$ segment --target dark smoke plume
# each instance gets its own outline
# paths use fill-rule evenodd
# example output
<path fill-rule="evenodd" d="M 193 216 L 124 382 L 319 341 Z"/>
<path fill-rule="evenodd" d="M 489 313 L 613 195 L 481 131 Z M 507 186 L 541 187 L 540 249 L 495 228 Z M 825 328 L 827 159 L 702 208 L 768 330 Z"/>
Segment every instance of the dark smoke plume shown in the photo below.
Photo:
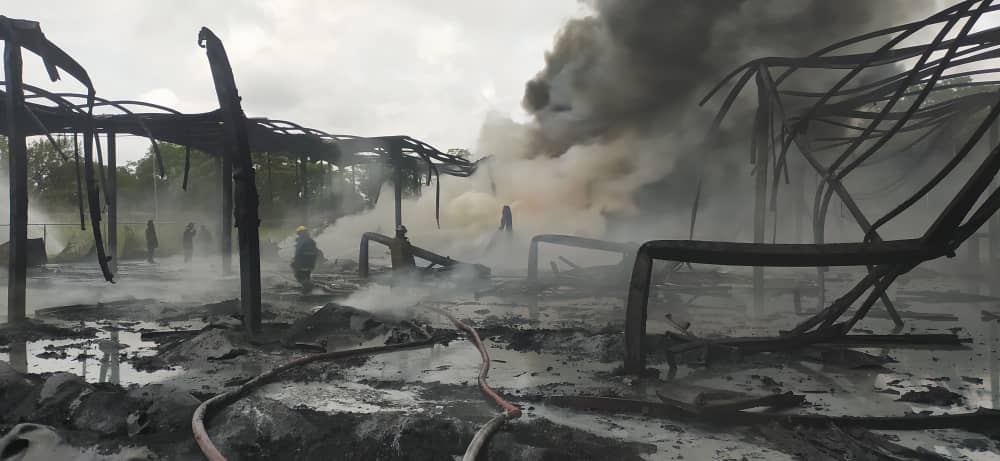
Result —
<path fill-rule="evenodd" d="M 664 212 L 686 203 L 700 173 L 702 159 L 712 150 L 712 167 L 705 187 L 711 188 L 747 177 L 749 169 L 745 147 L 750 124 L 749 111 L 735 110 L 731 125 L 709 145 L 701 144 L 713 108 L 697 108 L 697 101 L 725 74 L 744 62 L 765 56 L 803 56 L 835 41 L 923 15 L 933 7 L 933 0 L 584 0 L 594 13 L 567 23 L 557 36 L 552 50 L 546 54 L 546 66 L 526 86 L 522 105 L 535 119 L 532 147 L 525 156 L 562 156 L 575 146 L 608 144 L 623 136 L 639 136 L 643 149 L 630 154 L 637 156 L 672 156 L 661 177 L 636 187 L 636 199 L 644 212 Z M 679 143 L 678 137 L 700 140 L 681 149 L 671 149 L 661 143 Z"/>
<path fill-rule="evenodd" d="M 584 0 L 594 11 L 593 15 L 568 22 L 557 36 L 553 49 L 546 54 L 546 67 L 527 85 L 522 105 L 540 121 L 547 140 L 562 148 L 543 153 L 557 156 L 570 146 L 637 129 L 641 132 L 664 129 L 664 124 L 685 120 L 707 88 L 737 65 L 758 57 L 805 55 L 829 43 L 904 19 L 912 12 L 918 15 L 934 4 L 928 0 Z M 545 128 L 549 122 L 562 128 L 550 134 Z"/>
<path fill-rule="evenodd" d="M 569 21 L 557 35 L 543 69 L 526 86 L 523 105 L 533 118 L 526 124 L 495 114 L 484 121 L 476 151 L 493 156 L 488 165 L 459 187 L 442 189 L 442 229 L 438 231 L 433 220 L 435 205 L 432 193 L 405 207 L 412 238 L 454 257 L 485 245 L 470 236 L 493 236 L 503 206 L 511 206 L 518 234 L 562 233 L 635 242 L 647 238 L 685 238 L 689 230 L 689 213 L 700 177 L 704 183 L 697 237 L 707 239 L 738 239 L 733 230 L 752 221 L 743 209 L 753 209 L 748 146 L 754 104 L 752 93 L 732 110 L 721 133 L 705 145 L 706 133 L 717 107 L 697 108 L 697 101 L 730 70 L 756 57 L 804 55 L 849 36 L 927 15 L 933 0 L 586 0 L 590 15 Z M 392 201 L 384 201 L 370 214 L 338 220 L 337 229 L 324 235 L 355 235 L 392 223 Z M 328 254 L 350 254 L 357 244 L 332 240 L 321 242 Z M 822 87 L 830 82 L 806 82 Z M 496 259 L 510 259 L 511 251 Z M 472 252 L 470 258 L 482 258 L 480 253 Z"/>

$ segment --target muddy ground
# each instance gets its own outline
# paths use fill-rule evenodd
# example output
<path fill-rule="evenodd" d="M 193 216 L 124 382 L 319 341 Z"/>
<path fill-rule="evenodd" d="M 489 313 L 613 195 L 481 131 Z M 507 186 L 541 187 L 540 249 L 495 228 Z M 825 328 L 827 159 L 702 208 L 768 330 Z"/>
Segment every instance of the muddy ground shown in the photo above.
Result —
<path fill-rule="evenodd" d="M 1000 360 L 996 355 L 1000 301 L 976 276 L 949 275 L 942 267 L 917 269 L 890 290 L 907 321 L 900 334 L 935 333 L 957 335 L 960 344 L 947 347 L 846 347 L 733 357 L 696 357 L 671 370 L 662 351 L 674 323 L 687 324 L 698 336 L 773 335 L 803 319 L 818 303 L 811 271 L 768 272 L 773 289 L 763 313 L 751 309 L 747 274 L 724 268 L 699 267 L 673 277 L 653 294 L 649 312 L 650 374 L 642 378 L 622 376 L 624 307 L 622 287 L 606 282 L 622 275 L 599 271 L 543 273 L 545 289 L 537 296 L 519 274 L 504 274 L 477 283 L 431 280 L 414 287 L 389 288 L 385 278 L 369 283 L 358 279 L 349 263 L 331 266 L 316 276 L 326 287 L 303 295 L 278 266 L 265 274 L 265 331 L 248 339 L 238 319 L 238 279 L 193 273 L 179 263 L 154 266 L 136 262 L 123 267 L 118 287 L 99 284 L 91 267 L 53 265 L 33 275 L 30 295 L 35 301 L 32 324 L 0 330 L 0 434 L 0 459 L 203 459 L 191 435 L 190 415 L 202 401 L 290 360 L 312 353 L 407 342 L 430 336 L 441 340 L 435 346 L 366 358 L 312 364 L 288 372 L 211 416 L 206 422 L 211 438 L 229 459 L 410 459 L 449 460 L 461 457 L 477 429 L 500 410 L 477 389 L 480 354 L 443 316 L 423 307 L 442 308 L 477 328 L 493 358 L 489 381 L 502 395 L 522 408 L 525 416 L 506 425 L 490 442 L 481 460 L 627 459 L 849 459 L 863 452 L 875 459 L 1000 459 L 1000 440 L 992 428 L 874 431 L 834 426 L 808 428 L 780 422 L 746 424 L 661 410 L 662 398 L 684 385 L 763 396 L 790 393 L 802 399 L 782 414 L 922 417 L 1000 408 Z M 593 396 L 651 403 L 641 408 L 598 409 L 566 397 Z M 892 323 L 876 309 L 853 333 L 893 333 Z M 832 271 L 827 298 L 843 292 L 862 273 L 854 270 Z M 795 308 L 791 288 L 800 290 L 799 306 Z"/>

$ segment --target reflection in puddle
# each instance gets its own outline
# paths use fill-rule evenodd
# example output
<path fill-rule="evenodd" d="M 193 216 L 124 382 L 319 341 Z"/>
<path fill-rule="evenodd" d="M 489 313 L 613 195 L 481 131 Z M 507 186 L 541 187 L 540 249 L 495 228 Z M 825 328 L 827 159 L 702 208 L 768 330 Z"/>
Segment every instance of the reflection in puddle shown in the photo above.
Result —
<path fill-rule="evenodd" d="M 27 345 L 25 341 L 12 342 L 9 354 L 9 361 L 12 367 L 17 371 L 21 373 L 27 373 Z"/>
<path fill-rule="evenodd" d="M 92 383 L 109 383 L 117 385 L 144 384 L 158 382 L 181 374 L 184 370 L 160 370 L 149 372 L 135 369 L 129 359 L 152 356 L 156 354 L 156 342 L 142 340 L 140 330 L 146 328 L 162 330 L 165 326 L 148 323 L 130 323 L 128 330 L 109 322 L 94 323 L 87 321 L 86 326 L 99 328 L 98 337 L 90 339 L 46 339 L 35 341 L 11 342 L 9 352 L 0 352 L 0 361 L 7 361 L 18 372 L 40 374 L 44 373 L 67 372 L 77 374 Z M 191 328 L 191 324 L 183 323 L 165 327 L 182 329 Z"/>
<path fill-rule="evenodd" d="M 118 328 L 112 327 L 110 331 L 110 339 L 108 340 L 99 342 L 99 348 L 103 354 L 100 363 L 99 383 L 109 382 L 116 385 L 120 384 L 120 374 L 119 351 L 122 348 L 119 339 Z M 83 358 L 84 364 L 87 358 L 84 354 Z M 107 375 L 110 367 L 110 376 Z"/>

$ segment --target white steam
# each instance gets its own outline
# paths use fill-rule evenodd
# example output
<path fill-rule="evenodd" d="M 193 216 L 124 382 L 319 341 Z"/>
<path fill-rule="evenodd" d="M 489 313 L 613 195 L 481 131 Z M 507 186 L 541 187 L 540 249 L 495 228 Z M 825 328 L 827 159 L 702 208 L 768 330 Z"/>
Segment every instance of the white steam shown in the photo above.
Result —
<path fill-rule="evenodd" d="M 753 198 L 745 135 L 751 101 L 741 101 L 713 146 L 705 146 L 706 128 L 715 108 L 698 108 L 696 102 L 724 73 L 750 59 L 768 55 L 804 55 L 828 43 L 925 13 L 931 2 L 874 2 L 851 0 L 835 5 L 822 1 L 705 1 L 593 0 L 591 16 L 570 20 L 558 35 L 551 51 L 546 54 L 546 66 L 527 86 L 523 104 L 534 119 L 525 125 L 493 114 L 484 121 L 476 152 L 493 157 L 470 179 L 444 177 L 441 201 L 441 230 L 435 228 L 433 192 L 403 203 L 403 220 L 414 244 L 447 255 L 497 267 L 523 267 L 528 238 L 539 233 L 559 233 L 624 241 L 637 241 L 654 238 L 687 238 L 691 206 L 699 179 L 704 180 L 697 239 L 748 240 Z M 385 190 L 377 207 L 366 213 L 341 219 L 316 240 L 329 257 L 356 257 L 361 234 L 370 231 L 393 234 L 393 194 Z M 505 204 L 512 207 L 515 234 L 513 246 L 491 245 Z M 780 206 L 799 206 L 795 194 L 786 194 Z M 780 225 L 782 239 L 789 238 L 791 225 Z"/>

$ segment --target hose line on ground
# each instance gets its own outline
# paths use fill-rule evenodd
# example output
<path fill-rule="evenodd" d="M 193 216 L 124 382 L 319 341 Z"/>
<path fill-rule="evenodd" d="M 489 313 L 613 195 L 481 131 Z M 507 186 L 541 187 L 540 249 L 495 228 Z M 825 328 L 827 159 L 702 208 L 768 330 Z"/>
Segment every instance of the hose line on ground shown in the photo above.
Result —
<path fill-rule="evenodd" d="M 478 379 L 479 385 L 483 392 L 493 399 L 512 419 L 521 416 L 521 410 L 516 406 L 504 399 L 493 390 L 486 381 L 490 366 L 490 358 L 481 339 L 476 330 L 457 319 L 449 313 L 441 309 L 429 307 L 425 308 L 445 316 L 453 323 L 455 327 L 467 333 L 474 342 L 482 357 L 482 363 Z"/>
<path fill-rule="evenodd" d="M 499 414 L 493 418 L 477 431 L 463 456 L 462 461 L 475 461 L 478 457 L 479 453 L 486 442 L 506 421 L 516 418 L 510 414 L 505 412 Z"/>
<path fill-rule="evenodd" d="M 207 433 L 204 421 L 209 410 L 217 410 L 236 401 L 250 391 L 289 369 L 320 361 L 328 361 L 360 356 L 368 356 L 430 346 L 439 342 L 441 338 L 429 338 L 425 340 L 411 342 L 404 344 L 372 347 L 322 353 L 306 356 L 281 365 L 247 382 L 235 390 L 223 393 L 205 401 L 196 409 L 192 417 L 192 430 L 197 444 L 207 459 L 211 461 L 228 461 L 212 442 Z M 427 309 L 445 316 L 451 321 L 456 328 L 464 332 L 472 339 L 482 358 L 478 381 L 481 390 L 497 403 L 505 411 L 493 418 L 478 430 L 463 456 L 463 461 L 474 461 L 487 440 L 507 421 L 521 416 L 521 410 L 496 393 L 489 385 L 487 381 L 490 364 L 490 358 L 477 331 L 442 309 L 427 307 Z"/>
<path fill-rule="evenodd" d="M 211 461 L 227 461 L 226 457 L 218 450 L 209 437 L 204 425 L 204 420 L 209 410 L 217 410 L 236 401 L 250 391 L 287 370 L 315 362 L 336 360 L 354 357 L 376 355 L 426 347 L 442 342 L 440 337 L 430 339 L 402 344 L 363 348 L 329 352 L 310 355 L 288 362 L 254 378 L 233 391 L 225 392 L 203 402 L 195 411 L 192 417 L 192 428 L 195 440 L 205 457 Z"/>
<path fill-rule="evenodd" d="M 490 358 L 482 341 L 475 329 L 457 319 L 449 313 L 441 309 L 425 306 L 429 310 L 443 315 L 449 319 L 457 329 L 464 331 L 472 339 L 482 358 L 482 362 L 478 379 L 479 385 L 483 392 L 493 399 L 505 411 L 494 417 L 478 430 L 463 456 L 462 461 L 475 461 L 486 441 L 507 421 L 521 416 L 521 410 L 497 394 L 488 384 L 487 380 L 490 364 Z"/>

